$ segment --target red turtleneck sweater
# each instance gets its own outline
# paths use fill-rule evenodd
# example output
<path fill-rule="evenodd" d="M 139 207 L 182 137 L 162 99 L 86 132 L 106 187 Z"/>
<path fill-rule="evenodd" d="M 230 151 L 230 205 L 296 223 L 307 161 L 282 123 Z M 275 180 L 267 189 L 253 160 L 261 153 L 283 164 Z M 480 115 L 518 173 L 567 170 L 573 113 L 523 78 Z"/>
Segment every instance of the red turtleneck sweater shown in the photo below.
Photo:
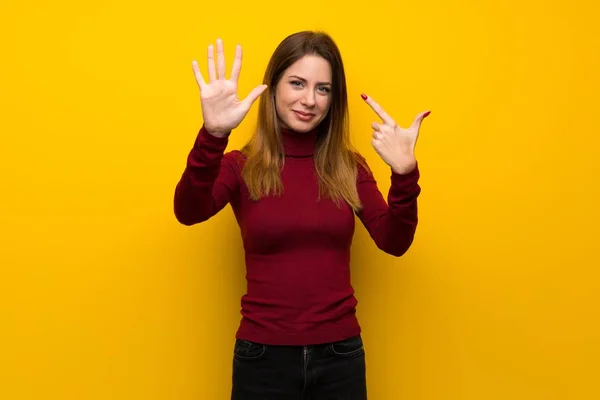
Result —
<path fill-rule="evenodd" d="M 243 162 L 244 156 L 237 150 L 224 153 L 229 139 L 212 136 L 202 127 L 189 154 L 186 167 L 176 187 L 174 199 L 174 210 L 177 220 L 184 225 L 191 225 L 206 221 L 230 203 L 239 225 L 245 251 L 247 292 L 242 298 L 242 318 L 236 337 L 260 343 L 279 345 L 303 345 L 330 342 L 343 339 L 360 333 L 360 327 L 355 314 L 356 300 L 350 277 L 350 248 L 355 227 L 355 215 L 347 203 L 340 209 L 330 200 L 317 201 L 318 189 L 313 157 L 316 133 L 298 134 L 284 129 L 283 138 L 286 159 L 282 173 L 285 194 L 281 197 L 267 197 L 256 203 L 248 199 L 248 190 L 242 179 L 239 161 Z M 396 256 L 404 254 L 412 243 L 417 223 L 417 198 L 420 192 L 418 167 L 404 176 L 391 171 L 391 184 L 386 203 L 371 172 L 360 167 L 356 185 L 364 209 L 357 215 L 378 247 L 387 253 Z"/>

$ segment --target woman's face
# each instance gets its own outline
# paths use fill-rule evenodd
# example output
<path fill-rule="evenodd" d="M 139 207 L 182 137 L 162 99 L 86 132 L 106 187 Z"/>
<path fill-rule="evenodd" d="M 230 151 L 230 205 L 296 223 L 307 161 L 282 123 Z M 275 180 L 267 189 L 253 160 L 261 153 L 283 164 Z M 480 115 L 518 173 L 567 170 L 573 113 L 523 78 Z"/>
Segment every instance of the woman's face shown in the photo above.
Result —
<path fill-rule="evenodd" d="M 283 74 L 276 87 L 275 104 L 279 120 L 283 127 L 299 132 L 308 132 L 317 126 L 327 115 L 331 102 L 332 90 L 332 74 L 331 67 L 328 61 L 318 55 L 306 55 L 290 66 Z"/>

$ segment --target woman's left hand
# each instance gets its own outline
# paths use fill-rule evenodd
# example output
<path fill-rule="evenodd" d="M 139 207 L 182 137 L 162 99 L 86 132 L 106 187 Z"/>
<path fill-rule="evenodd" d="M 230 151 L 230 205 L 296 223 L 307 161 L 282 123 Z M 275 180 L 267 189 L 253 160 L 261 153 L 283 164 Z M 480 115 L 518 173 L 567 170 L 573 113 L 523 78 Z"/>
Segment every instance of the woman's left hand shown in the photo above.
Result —
<path fill-rule="evenodd" d="M 385 162 L 391 167 L 393 171 L 399 174 L 406 174 L 412 171 L 416 166 L 415 148 L 418 137 L 421 124 L 424 118 L 428 116 L 431 111 L 421 112 L 416 116 L 411 126 L 406 129 L 402 128 L 383 110 L 379 104 L 369 97 L 362 95 L 362 97 L 381 119 L 383 123 L 379 123 L 375 122 L 371 125 L 374 130 L 373 135 L 372 144 L 376 151 Z"/>

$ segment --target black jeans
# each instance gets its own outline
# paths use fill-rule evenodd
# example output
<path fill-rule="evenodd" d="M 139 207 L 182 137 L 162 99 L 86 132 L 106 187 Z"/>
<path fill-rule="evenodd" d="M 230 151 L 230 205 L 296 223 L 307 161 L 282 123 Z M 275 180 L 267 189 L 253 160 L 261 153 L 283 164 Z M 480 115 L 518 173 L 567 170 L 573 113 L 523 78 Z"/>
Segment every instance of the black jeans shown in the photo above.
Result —
<path fill-rule="evenodd" d="M 326 344 L 303 346 L 277 346 L 265 345 L 237 339 L 234 346 L 231 400 L 367 400 L 365 354 L 361 336 L 359 335 L 342 341 Z"/>

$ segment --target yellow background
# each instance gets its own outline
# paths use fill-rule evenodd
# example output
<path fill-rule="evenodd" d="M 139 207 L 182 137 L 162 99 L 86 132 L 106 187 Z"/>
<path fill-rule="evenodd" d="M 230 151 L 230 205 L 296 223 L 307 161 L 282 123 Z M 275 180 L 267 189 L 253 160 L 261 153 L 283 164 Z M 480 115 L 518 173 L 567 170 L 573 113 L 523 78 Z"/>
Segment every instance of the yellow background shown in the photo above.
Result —
<path fill-rule="evenodd" d="M 235 43 L 242 43 L 245 52 L 240 91 L 242 96 L 260 82 L 270 54 L 285 35 L 301 29 L 325 29 L 337 39 L 347 67 L 353 141 L 368 159 L 386 195 L 390 172 L 370 146 L 370 123 L 378 119 L 360 99 L 361 91 L 373 96 L 403 126 L 422 110 L 433 110 L 423 125 L 417 151 L 422 172 L 419 229 L 413 248 L 400 260 L 377 251 L 360 223 L 357 227 L 352 266 L 367 352 L 369 393 L 372 400 L 519 399 L 599 399 L 600 349 L 599 163 L 599 12 L 593 1 L 502 1 L 485 4 L 466 0 L 417 2 L 371 0 L 351 6 L 343 2 L 252 2 L 32 1 L 3 0 L 0 4 L 1 61 L 0 66 L 0 166 L 2 189 L 0 200 L 0 398 L 8 400 L 137 400 L 227 399 L 229 394 L 233 338 L 239 319 L 239 301 L 244 289 L 243 251 L 238 229 L 229 207 L 205 224 L 189 228 L 177 224 L 172 212 L 173 192 L 202 119 L 199 98 L 190 63 L 195 58 L 206 72 L 206 46 L 221 35 L 230 61 Z M 256 106 L 231 139 L 229 149 L 239 148 L 247 139 L 256 115 Z"/>

